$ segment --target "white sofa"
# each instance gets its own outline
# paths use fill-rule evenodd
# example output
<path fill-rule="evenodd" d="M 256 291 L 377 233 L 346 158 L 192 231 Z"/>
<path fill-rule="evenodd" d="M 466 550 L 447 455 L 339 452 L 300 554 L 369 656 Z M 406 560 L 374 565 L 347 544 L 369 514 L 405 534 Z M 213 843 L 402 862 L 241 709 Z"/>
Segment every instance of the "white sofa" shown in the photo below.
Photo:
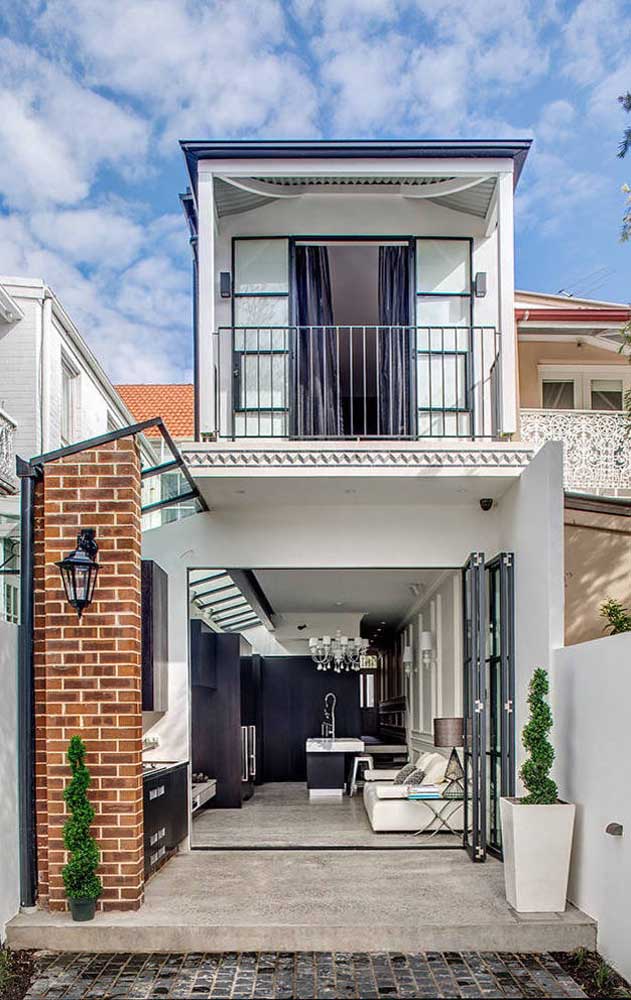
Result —
<path fill-rule="evenodd" d="M 421 800 L 407 800 L 408 786 L 395 784 L 392 781 L 398 772 L 394 770 L 366 770 L 364 776 L 363 801 L 369 821 L 374 832 L 416 832 L 427 827 L 429 833 L 442 825 L 435 819 L 428 824 L 434 813 L 431 807 Z M 421 754 L 415 765 L 425 771 L 424 784 L 435 784 L 442 788 L 446 787 L 445 772 L 448 763 L 447 759 L 438 753 Z M 463 817 L 462 805 L 460 802 L 456 808 L 448 808 L 450 825 L 456 829 L 462 829 Z"/>

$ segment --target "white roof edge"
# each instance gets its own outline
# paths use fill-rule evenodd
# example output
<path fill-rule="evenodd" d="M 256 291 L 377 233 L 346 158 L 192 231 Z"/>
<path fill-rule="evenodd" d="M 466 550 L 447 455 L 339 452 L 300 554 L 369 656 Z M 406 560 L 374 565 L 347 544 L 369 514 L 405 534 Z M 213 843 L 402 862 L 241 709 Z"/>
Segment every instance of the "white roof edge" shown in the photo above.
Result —
<path fill-rule="evenodd" d="M 516 304 L 518 299 L 523 296 L 544 301 L 549 300 L 557 304 L 562 304 L 570 308 L 573 306 L 586 306 L 629 309 L 629 303 L 614 302 L 606 300 L 600 300 L 542 292 L 515 289 L 514 295 Z"/>
<path fill-rule="evenodd" d="M 21 308 L 4 286 L 0 278 L 0 320 L 8 324 L 19 320 L 23 318 L 24 314 Z"/>
<path fill-rule="evenodd" d="M 107 398 L 117 410 L 119 416 L 130 425 L 136 422 L 133 415 L 112 383 L 95 355 L 86 342 L 54 291 L 40 278 L 17 276 L 0 276 L 0 295 L 5 284 L 19 288 L 40 290 L 43 298 L 50 297 L 54 314 L 73 346 L 92 374 Z M 24 316 L 21 309 L 20 316 Z"/>

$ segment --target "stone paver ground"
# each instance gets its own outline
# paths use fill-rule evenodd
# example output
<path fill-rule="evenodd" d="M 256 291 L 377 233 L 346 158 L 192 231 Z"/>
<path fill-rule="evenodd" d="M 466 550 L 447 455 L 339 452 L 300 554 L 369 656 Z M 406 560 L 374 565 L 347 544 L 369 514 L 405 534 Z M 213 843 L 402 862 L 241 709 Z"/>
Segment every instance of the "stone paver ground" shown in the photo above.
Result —
<path fill-rule="evenodd" d="M 190 1000 L 252 998 L 259 1000 L 315 1000 L 333 997 L 340 1000 L 380 1000 L 384 998 L 533 998 L 582 997 L 586 995 L 549 955 L 480 953 L 374 953 L 293 953 L 155 954 L 66 954 L 39 953 L 36 958 L 36 974 L 26 1000 L 84 1000 L 91 997 L 100 1000 Z"/>

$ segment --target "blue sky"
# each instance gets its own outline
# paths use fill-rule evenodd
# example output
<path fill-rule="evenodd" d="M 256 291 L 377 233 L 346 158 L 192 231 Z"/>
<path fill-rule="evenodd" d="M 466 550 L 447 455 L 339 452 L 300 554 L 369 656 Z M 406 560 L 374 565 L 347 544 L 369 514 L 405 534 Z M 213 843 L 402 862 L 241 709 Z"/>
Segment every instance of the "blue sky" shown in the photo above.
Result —
<path fill-rule="evenodd" d="M 189 249 L 176 195 L 186 184 L 178 137 L 492 137 L 531 136 L 535 142 L 519 186 L 516 207 L 517 286 L 631 301 L 631 245 L 621 245 L 618 237 L 624 201 L 620 186 L 631 179 L 631 163 L 615 158 L 626 117 L 615 98 L 631 86 L 631 19 L 625 0 L 534 2 L 506 0 L 186 0 L 23 0 L 0 14 L 0 273 L 40 276 L 54 288 L 115 381 L 177 381 L 190 379 L 191 359 Z"/>

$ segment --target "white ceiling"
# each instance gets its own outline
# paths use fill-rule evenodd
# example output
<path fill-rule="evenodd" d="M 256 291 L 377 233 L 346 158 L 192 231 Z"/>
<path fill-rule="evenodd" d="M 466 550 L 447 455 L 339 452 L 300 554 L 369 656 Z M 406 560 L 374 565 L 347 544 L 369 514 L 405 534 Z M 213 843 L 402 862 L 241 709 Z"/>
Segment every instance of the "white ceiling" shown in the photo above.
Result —
<path fill-rule="evenodd" d="M 390 626 L 398 625 L 423 595 L 445 572 L 440 569 L 426 570 L 348 569 L 302 569 L 298 570 L 256 570 L 255 575 L 276 615 L 303 613 L 362 613 L 366 615 L 365 624 L 384 622 Z M 416 595 L 411 587 L 419 588 Z"/>
<path fill-rule="evenodd" d="M 512 486 L 519 474 L 519 469 L 506 467 L 499 469 L 472 469 L 470 475 L 430 475 L 419 473 L 393 477 L 394 469 L 388 469 L 390 476 L 379 476 L 379 470 L 373 470 L 369 478 L 365 474 L 353 475 L 346 471 L 337 477 L 316 475 L 313 470 L 302 476 L 294 476 L 280 473 L 256 476 L 248 469 L 244 475 L 222 475 L 215 470 L 213 475 L 196 474 L 197 470 L 191 470 L 195 482 L 210 508 L 218 510 L 246 507 L 283 506 L 322 506 L 371 505 L 380 506 L 421 505 L 456 506 L 477 508 L 480 498 L 489 497 L 497 500 Z"/>

